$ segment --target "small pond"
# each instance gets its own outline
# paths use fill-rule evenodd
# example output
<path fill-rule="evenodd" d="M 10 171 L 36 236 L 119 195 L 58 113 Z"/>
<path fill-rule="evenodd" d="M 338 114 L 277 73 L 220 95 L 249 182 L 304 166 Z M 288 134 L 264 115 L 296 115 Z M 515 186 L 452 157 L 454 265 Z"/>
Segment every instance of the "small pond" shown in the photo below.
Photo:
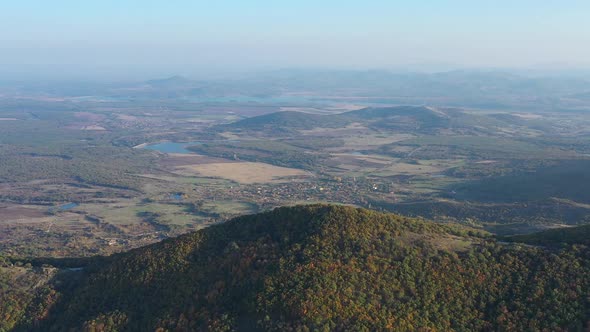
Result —
<path fill-rule="evenodd" d="M 170 195 L 171 199 L 175 200 L 180 201 L 183 199 L 183 194 L 181 193 L 174 193 Z"/>
<path fill-rule="evenodd" d="M 79 204 L 77 203 L 71 202 L 73 203 L 69 203 L 58 206 L 50 207 L 49 210 L 51 212 L 57 212 L 66 211 L 75 208 L 79 206 Z"/>

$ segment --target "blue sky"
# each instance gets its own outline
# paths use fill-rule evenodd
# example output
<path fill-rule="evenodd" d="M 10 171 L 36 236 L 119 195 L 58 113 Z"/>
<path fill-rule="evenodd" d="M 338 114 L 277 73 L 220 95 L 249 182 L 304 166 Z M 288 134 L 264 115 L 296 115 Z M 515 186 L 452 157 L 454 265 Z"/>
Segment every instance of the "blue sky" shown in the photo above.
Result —
<path fill-rule="evenodd" d="M 178 68 L 185 66 L 213 68 L 306 67 L 396 68 L 411 65 L 444 64 L 471 67 L 520 67 L 549 65 L 576 66 L 590 66 L 590 1 L 523 0 L 371 1 L 300 0 L 296 1 L 200 1 L 166 0 L 157 1 L 113 0 L 63 1 L 0 0 L 0 65 L 11 66 L 77 65 L 90 67 L 131 65 L 139 67 Z"/>

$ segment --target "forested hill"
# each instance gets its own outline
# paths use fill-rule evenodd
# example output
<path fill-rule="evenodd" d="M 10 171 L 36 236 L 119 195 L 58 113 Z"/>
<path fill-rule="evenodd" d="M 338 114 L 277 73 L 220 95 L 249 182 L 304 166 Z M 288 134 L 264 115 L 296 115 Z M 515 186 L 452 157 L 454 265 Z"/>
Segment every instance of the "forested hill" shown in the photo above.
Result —
<path fill-rule="evenodd" d="M 222 128 L 235 129 L 239 129 L 249 131 L 269 131 L 273 132 L 277 131 L 288 132 L 295 130 L 306 130 L 318 127 L 343 127 L 352 121 L 344 117 L 336 115 L 322 115 L 293 111 L 281 111 L 273 113 L 248 118 L 226 125 L 221 126 Z"/>
<path fill-rule="evenodd" d="M 508 117 L 497 114 L 491 116 L 469 112 L 465 110 L 446 108 L 442 109 L 420 106 L 393 106 L 391 107 L 372 107 L 336 114 L 324 115 L 307 113 L 295 111 L 281 111 L 247 118 L 228 124 L 218 126 L 218 130 L 231 130 L 251 132 L 264 132 L 281 134 L 316 128 L 342 128 L 353 123 L 360 123 L 377 130 L 392 130 L 396 132 L 406 132 L 414 134 L 417 132 L 432 133 L 438 130 L 453 128 L 453 129 L 495 133 L 500 128 L 517 125 L 523 125 L 522 119 L 515 117 Z"/>
<path fill-rule="evenodd" d="M 506 240 L 513 242 L 521 242 L 534 245 L 553 246 L 561 246 L 574 244 L 578 244 L 588 246 L 590 245 L 590 224 L 589 224 L 579 226 L 551 229 L 536 233 L 523 235 L 518 235 L 506 237 Z"/>
<path fill-rule="evenodd" d="M 114 256 L 105 263 L 89 265 L 82 271 L 78 281 L 62 282 L 52 308 L 43 320 L 22 328 L 46 331 L 172 331 L 205 330 L 215 331 L 248 330 L 314 331 L 337 330 L 371 331 L 382 330 L 414 331 L 447 330 L 475 331 L 480 330 L 535 331 L 583 330 L 590 321 L 590 251 L 587 246 L 577 245 L 556 249 L 510 244 L 503 245 L 484 235 L 468 229 L 342 206 L 312 205 L 276 209 L 266 213 L 241 217 L 197 232 Z"/>

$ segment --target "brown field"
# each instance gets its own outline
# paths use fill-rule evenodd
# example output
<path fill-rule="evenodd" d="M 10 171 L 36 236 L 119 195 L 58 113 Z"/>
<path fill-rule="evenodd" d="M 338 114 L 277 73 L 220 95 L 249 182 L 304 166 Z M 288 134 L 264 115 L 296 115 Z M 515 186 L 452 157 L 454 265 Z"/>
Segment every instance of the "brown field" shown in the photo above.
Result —
<path fill-rule="evenodd" d="M 136 116 L 129 115 L 123 114 L 116 114 L 117 118 L 124 121 L 134 121 L 138 119 Z"/>
<path fill-rule="evenodd" d="M 211 157 L 197 154 L 180 154 L 170 153 L 161 159 L 160 164 L 166 167 L 175 167 L 189 165 L 195 165 L 215 163 L 226 163 L 233 162 L 227 159 Z"/>
<path fill-rule="evenodd" d="M 308 130 L 299 130 L 300 133 L 304 135 L 311 136 L 338 137 L 345 136 L 359 135 L 366 135 L 368 128 L 363 125 L 359 123 L 351 123 L 345 127 L 337 128 L 316 128 Z"/>
<path fill-rule="evenodd" d="M 385 136 L 381 135 L 376 135 L 373 134 L 369 135 L 362 135 L 343 137 L 342 138 L 345 142 L 344 148 L 349 149 L 368 149 L 387 144 L 390 144 L 405 140 L 414 137 L 413 135 L 405 134 L 394 134 Z"/>
<path fill-rule="evenodd" d="M 365 168 L 380 168 L 385 167 L 393 163 L 393 159 L 389 159 L 378 156 L 362 155 L 358 155 L 343 153 L 337 153 L 333 154 L 331 159 L 339 168 L 350 169 L 355 169 L 360 167 Z"/>
<path fill-rule="evenodd" d="M 293 177 L 306 177 L 311 176 L 311 173 L 297 169 L 274 166 L 269 164 L 253 162 L 226 162 L 222 163 L 215 163 L 188 165 L 177 167 L 177 173 L 187 176 L 193 175 L 198 175 L 206 177 L 217 177 L 234 181 L 243 184 L 279 182 L 288 182 Z"/>
<path fill-rule="evenodd" d="M 337 103 L 339 104 L 335 104 L 332 106 L 327 108 L 332 110 L 347 111 L 352 111 L 362 109 L 366 107 L 366 106 L 354 104 L 344 103 Z"/>
<path fill-rule="evenodd" d="M 538 114 L 526 113 L 513 113 L 513 115 L 527 120 L 535 119 L 539 119 L 543 118 L 543 116 Z"/>
<path fill-rule="evenodd" d="M 104 131 L 107 129 L 103 127 L 98 125 L 89 125 L 88 126 L 84 126 L 80 129 L 82 130 L 95 131 Z"/>
<path fill-rule="evenodd" d="M 354 162 L 352 163 L 365 162 L 374 163 L 380 165 L 384 165 L 391 164 L 398 159 L 377 155 L 371 155 L 344 153 L 335 153 L 331 155 L 335 158 L 339 160 L 343 163 L 347 163 Z"/>
<path fill-rule="evenodd" d="M 20 205 L 0 205 L 0 222 L 28 219 L 41 218 L 46 216 L 45 212 L 47 208 L 41 207 L 27 207 Z"/>

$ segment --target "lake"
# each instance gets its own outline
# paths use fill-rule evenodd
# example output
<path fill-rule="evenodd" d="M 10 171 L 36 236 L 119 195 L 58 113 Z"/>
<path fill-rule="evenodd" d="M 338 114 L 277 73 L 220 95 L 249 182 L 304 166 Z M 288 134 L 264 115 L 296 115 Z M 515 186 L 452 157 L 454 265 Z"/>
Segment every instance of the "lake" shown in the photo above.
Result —
<path fill-rule="evenodd" d="M 194 141 L 190 142 L 164 142 L 144 145 L 142 148 L 156 151 L 164 153 L 191 154 L 195 153 L 187 149 L 187 147 L 204 144 L 202 141 Z M 239 142 L 239 140 L 212 140 L 207 142 Z"/>
<path fill-rule="evenodd" d="M 79 204 L 77 203 L 67 203 L 69 204 L 65 204 L 58 207 L 58 209 L 63 211 L 65 210 L 69 210 L 79 206 Z"/>
<path fill-rule="evenodd" d="M 75 208 L 79 206 L 79 204 L 77 203 L 72 203 L 74 202 L 70 203 L 69 203 L 62 205 L 49 208 L 49 210 L 50 212 L 63 211 L 69 210 Z"/>
<path fill-rule="evenodd" d="M 170 195 L 171 198 L 175 200 L 180 201 L 183 199 L 183 194 L 181 193 L 174 193 Z"/>

